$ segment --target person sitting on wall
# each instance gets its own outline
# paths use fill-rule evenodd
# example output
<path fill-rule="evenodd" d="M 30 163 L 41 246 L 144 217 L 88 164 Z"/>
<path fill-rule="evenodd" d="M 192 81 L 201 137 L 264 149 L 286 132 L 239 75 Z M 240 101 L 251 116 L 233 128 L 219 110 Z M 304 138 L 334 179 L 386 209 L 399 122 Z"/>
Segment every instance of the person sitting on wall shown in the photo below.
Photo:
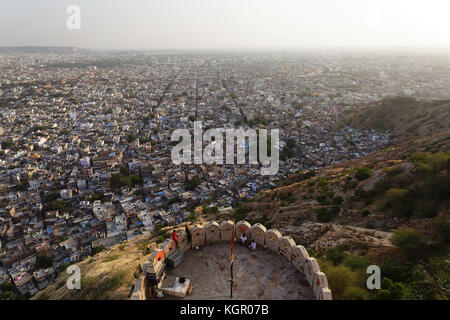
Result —
<path fill-rule="evenodd" d="M 175 230 L 173 230 L 172 235 L 172 240 L 175 241 L 177 247 L 178 249 L 178 235 Z"/>
<path fill-rule="evenodd" d="M 252 240 L 249 246 L 249 248 L 252 252 L 253 251 L 256 249 L 256 244 L 255 240 Z"/>
<path fill-rule="evenodd" d="M 244 234 L 246 233 L 243 233 L 240 238 L 241 245 L 246 245 L 247 239 L 246 235 Z"/>

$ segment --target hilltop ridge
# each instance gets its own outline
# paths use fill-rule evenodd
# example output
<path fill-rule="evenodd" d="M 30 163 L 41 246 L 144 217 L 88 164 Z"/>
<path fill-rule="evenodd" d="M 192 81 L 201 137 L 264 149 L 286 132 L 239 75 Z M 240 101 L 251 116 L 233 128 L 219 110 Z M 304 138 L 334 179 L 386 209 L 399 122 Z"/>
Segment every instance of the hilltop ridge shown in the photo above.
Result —
<path fill-rule="evenodd" d="M 278 228 L 290 225 L 300 225 L 304 222 L 330 222 L 351 225 L 357 227 L 366 227 L 387 230 L 403 226 L 414 226 L 439 215 L 449 213 L 448 200 L 450 184 L 449 168 L 450 160 L 450 130 L 445 130 L 433 136 L 407 142 L 378 151 L 361 158 L 343 163 L 315 172 L 300 172 L 286 179 L 279 188 L 261 193 L 243 205 L 237 213 L 246 212 L 254 219 L 264 219 Z"/>
<path fill-rule="evenodd" d="M 432 135 L 444 130 L 448 130 L 450 121 L 450 100 L 417 99 L 412 97 L 390 97 L 373 103 L 369 103 L 361 106 L 353 107 L 347 110 L 347 115 L 333 127 L 336 129 L 346 125 L 360 129 L 372 129 L 383 132 L 389 132 L 399 142 L 406 141 Z"/>

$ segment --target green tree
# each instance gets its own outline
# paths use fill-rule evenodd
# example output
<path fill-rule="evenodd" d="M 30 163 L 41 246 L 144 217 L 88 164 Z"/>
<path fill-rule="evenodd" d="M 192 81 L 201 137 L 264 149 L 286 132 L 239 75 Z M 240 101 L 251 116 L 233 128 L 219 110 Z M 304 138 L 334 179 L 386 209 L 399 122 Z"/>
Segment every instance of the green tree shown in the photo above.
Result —
<path fill-rule="evenodd" d="M 92 248 L 92 255 L 94 255 L 102 251 L 106 250 L 106 247 L 102 245 L 95 247 Z"/>
<path fill-rule="evenodd" d="M 381 288 L 384 290 L 379 290 L 382 292 L 375 292 L 375 299 L 380 300 L 401 300 L 408 299 L 409 294 L 409 290 L 406 285 L 400 282 L 395 282 L 390 279 L 386 277 L 382 277 Z"/>
<path fill-rule="evenodd" d="M 332 204 L 339 205 L 343 202 L 343 198 L 342 197 L 338 195 L 338 196 L 333 197 L 332 202 L 334 203 Z"/>
<path fill-rule="evenodd" d="M 44 254 L 38 254 L 35 265 L 36 269 L 47 268 L 51 267 L 54 259 Z"/>
<path fill-rule="evenodd" d="M 359 274 L 342 265 L 335 266 L 326 264 L 323 268 L 321 268 L 326 275 L 328 280 L 328 285 L 331 290 L 333 295 L 333 299 L 339 300 L 342 299 L 350 298 L 351 295 L 355 295 L 355 288 L 362 288 L 362 283 Z"/>
<path fill-rule="evenodd" d="M 366 167 L 358 167 L 355 174 L 355 178 L 360 181 L 364 180 L 368 178 L 372 175 L 370 168 Z"/>
<path fill-rule="evenodd" d="M 193 177 L 193 178 L 187 181 L 186 186 L 186 190 L 191 191 L 198 187 L 202 182 L 200 178 L 196 177 Z"/>
<path fill-rule="evenodd" d="M 129 134 L 127 137 L 128 144 L 129 143 L 130 143 L 134 142 L 137 138 L 137 136 L 133 134 Z"/>
<path fill-rule="evenodd" d="M 391 242 L 400 249 L 406 254 L 408 258 L 413 259 L 417 259 L 421 257 L 424 251 L 427 247 L 427 243 L 425 238 L 421 232 L 413 229 L 404 228 L 396 231 L 395 230 L 391 238 Z"/>
<path fill-rule="evenodd" d="M 430 224 L 431 229 L 433 232 L 433 239 L 436 243 L 444 248 L 449 249 L 450 241 L 450 220 L 446 219 L 440 219 L 435 221 Z"/>
<path fill-rule="evenodd" d="M 68 206 L 68 202 L 62 199 L 58 199 L 60 200 L 55 200 L 50 203 L 45 209 L 47 211 L 52 210 L 65 211 Z"/>
<path fill-rule="evenodd" d="M 16 190 L 19 191 L 23 191 L 27 190 L 28 186 L 28 182 L 20 182 L 22 183 L 18 183 L 15 187 Z"/>
<path fill-rule="evenodd" d="M 337 246 L 335 247 L 331 247 L 327 248 L 326 252 L 326 256 L 327 260 L 332 261 L 334 265 L 338 265 L 342 263 L 347 256 L 347 255 L 345 252 L 345 248 L 341 246 Z"/>

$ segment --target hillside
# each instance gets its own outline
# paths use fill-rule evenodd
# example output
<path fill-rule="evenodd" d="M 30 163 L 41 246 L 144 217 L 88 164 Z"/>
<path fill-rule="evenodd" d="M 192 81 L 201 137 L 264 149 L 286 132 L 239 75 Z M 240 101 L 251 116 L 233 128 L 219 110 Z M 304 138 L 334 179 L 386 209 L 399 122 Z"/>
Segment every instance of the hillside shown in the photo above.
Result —
<path fill-rule="evenodd" d="M 425 220 L 449 214 L 450 177 L 449 173 L 450 159 L 450 131 L 446 130 L 434 136 L 407 142 L 370 154 L 365 157 L 344 163 L 315 172 L 301 172 L 286 179 L 279 188 L 261 193 L 238 208 L 235 214 L 236 218 L 244 218 L 267 223 L 281 230 L 289 226 L 298 226 L 305 222 L 330 222 L 338 224 L 382 230 L 388 230 L 400 227 L 416 227 L 423 224 Z"/>
<path fill-rule="evenodd" d="M 149 257 L 151 252 L 166 239 L 169 237 L 169 233 L 174 227 L 159 228 L 159 226 L 151 236 L 141 236 L 129 241 L 125 241 L 108 249 L 105 249 L 97 253 L 87 259 L 75 264 L 80 267 L 81 275 L 81 290 L 69 290 L 66 285 L 67 280 L 69 276 L 64 269 L 58 277 L 55 282 L 31 298 L 31 300 L 124 300 L 129 298 L 130 290 L 135 281 L 134 274 L 139 264 L 139 260 L 144 263 Z M 214 217 L 200 212 L 196 217 L 196 222 L 203 223 L 214 219 Z M 184 223 L 176 227 L 184 227 Z"/>
<path fill-rule="evenodd" d="M 117 245 L 107 250 L 100 252 L 89 258 L 77 264 L 80 268 L 81 272 L 81 290 L 69 290 L 66 285 L 67 279 L 70 276 L 64 271 L 60 274 L 56 281 L 45 289 L 34 296 L 31 300 L 120 300 L 127 299 L 131 288 L 134 282 L 133 275 L 138 265 L 138 257 L 142 261 L 146 261 L 150 255 L 143 255 L 148 245 L 152 251 L 156 246 L 156 239 L 150 239 L 140 238 Z"/>
<path fill-rule="evenodd" d="M 391 133 L 393 138 L 396 138 L 398 142 L 406 141 L 435 134 L 440 131 L 449 129 L 450 117 L 450 100 L 418 100 L 414 98 L 406 97 L 397 97 L 393 98 L 386 98 L 375 103 L 370 103 L 366 105 L 354 107 L 346 111 L 349 114 L 342 120 L 335 125 L 335 129 L 346 125 L 357 128 L 364 129 L 374 129 L 378 131 L 387 132 Z"/>
<path fill-rule="evenodd" d="M 255 197 L 241 204 L 230 214 L 216 214 L 197 208 L 190 218 L 191 222 L 228 219 L 246 220 L 252 223 L 260 222 L 268 228 L 274 227 L 284 234 L 292 236 L 297 243 L 306 246 L 311 255 L 316 257 L 327 276 L 334 299 L 449 299 L 449 269 L 448 263 L 450 201 L 450 130 L 445 130 L 433 136 L 403 143 L 371 154 L 363 158 L 341 164 L 315 172 L 301 172 L 286 179 L 278 188 L 260 193 Z M 116 246 L 107 251 L 103 251 L 78 264 L 82 275 L 82 291 L 68 290 L 65 285 L 68 275 L 63 272 L 55 282 L 32 299 L 127 299 L 131 287 L 134 281 L 133 274 L 138 264 L 138 256 L 144 262 L 148 257 L 143 255 L 148 244 L 152 248 L 166 238 L 169 227 L 155 231 L 152 237 L 140 238 Z M 374 263 L 381 266 L 383 277 L 382 291 L 368 292 L 365 286 L 367 266 Z"/>
<path fill-rule="evenodd" d="M 334 299 L 450 299 L 450 266 L 448 262 L 450 245 L 450 130 L 445 130 L 433 136 L 403 143 L 371 154 L 363 158 L 348 162 L 316 172 L 301 172 L 286 179 L 279 188 L 261 193 L 235 210 L 234 218 L 263 223 L 293 237 L 297 243 L 304 245 L 318 259 L 321 269 L 326 273 Z M 382 277 L 381 290 L 368 291 L 365 282 L 367 278 L 366 269 L 371 263 L 380 266 Z"/>

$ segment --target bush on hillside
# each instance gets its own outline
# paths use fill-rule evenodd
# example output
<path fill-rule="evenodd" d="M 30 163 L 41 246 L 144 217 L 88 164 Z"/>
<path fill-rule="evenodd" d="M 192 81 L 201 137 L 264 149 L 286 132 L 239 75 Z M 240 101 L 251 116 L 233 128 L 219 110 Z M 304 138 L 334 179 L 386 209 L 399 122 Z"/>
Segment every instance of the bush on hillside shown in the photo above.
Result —
<path fill-rule="evenodd" d="M 413 229 L 409 229 L 405 228 L 406 229 L 401 229 L 394 232 L 391 238 L 391 242 L 396 246 L 402 250 L 410 259 L 415 258 L 420 258 L 427 246 L 427 243 L 425 238 L 421 232 Z"/>
<path fill-rule="evenodd" d="M 375 299 L 380 300 L 404 300 L 409 298 L 409 291 L 408 287 L 404 284 L 400 282 L 394 282 L 390 279 L 386 277 L 382 277 L 381 286 L 383 290 L 379 290 L 382 292 L 375 292 Z"/>
<path fill-rule="evenodd" d="M 410 190 L 397 188 L 391 188 L 385 193 L 386 203 L 386 208 L 392 208 L 397 215 L 404 217 L 409 217 L 413 214 L 414 210 L 414 198 L 413 194 Z"/>
<path fill-rule="evenodd" d="M 365 257 L 361 256 L 353 255 L 349 254 L 345 256 L 345 258 L 342 263 L 346 266 L 353 270 L 358 270 L 367 268 L 369 264 L 369 262 Z"/>
<path fill-rule="evenodd" d="M 318 221 L 325 223 L 330 222 L 334 216 L 334 211 L 333 211 L 328 208 L 321 208 L 318 210 L 317 217 Z"/>
<path fill-rule="evenodd" d="M 372 175 L 370 168 L 366 167 L 358 167 L 355 174 L 355 178 L 360 181 L 367 179 Z"/>
<path fill-rule="evenodd" d="M 335 247 L 331 247 L 327 248 L 326 252 L 326 256 L 327 260 L 331 261 L 334 265 L 338 265 L 342 263 L 347 256 L 347 253 L 346 255 L 345 250 L 346 248 L 342 246 L 337 246 Z"/>
<path fill-rule="evenodd" d="M 333 299 L 338 300 L 349 298 L 353 294 L 355 294 L 355 288 L 363 288 L 364 281 L 362 281 L 361 276 L 356 272 L 342 265 L 335 266 L 335 265 L 325 262 L 321 265 L 321 270 L 326 274 L 328 282 L 328 286 L 331 290 L 333 295 Z"/>
<path fill-rule="evenodd" d="M 346 289 L 343 294 L 342 297 L 344 300 L 366 300 L 370 299 L 368 290 L 363 288 L 355 287 L 350 287 Z"/>
<path fill-rule="evenodd" d="M 343 201 L 344 199 L 340 196 L 339 195 L 332 198 L 332 203 L 336 205 L 340 205 Z"/>
<path fill-rule="evenodd" d="M 450 154 L 442 152 L 433 153 L 425 152 L 420 152 L 414 154 L 410 156 L 408 160 L 415 166 L 418 171 L 422 173 L 427 172 L 437 172 L 443 169 L 445 165 L 446 165 L 450 158 Z"/>
<path fill-rule="evenodd" d="M 446 219 L 440 219 L 431 223 L 430 226 L 433 233 L 432 239 L 440 246 L 444 247 L 448 250 L 450 243 L 450 220 Z"/>
<path fill-rule="evenodd" d="M 102 245 L 101 246 L 93 247 L 92 250 L 92 255 L 94 255 L 102 251 L 106 250 L 106 247 Z"/>

